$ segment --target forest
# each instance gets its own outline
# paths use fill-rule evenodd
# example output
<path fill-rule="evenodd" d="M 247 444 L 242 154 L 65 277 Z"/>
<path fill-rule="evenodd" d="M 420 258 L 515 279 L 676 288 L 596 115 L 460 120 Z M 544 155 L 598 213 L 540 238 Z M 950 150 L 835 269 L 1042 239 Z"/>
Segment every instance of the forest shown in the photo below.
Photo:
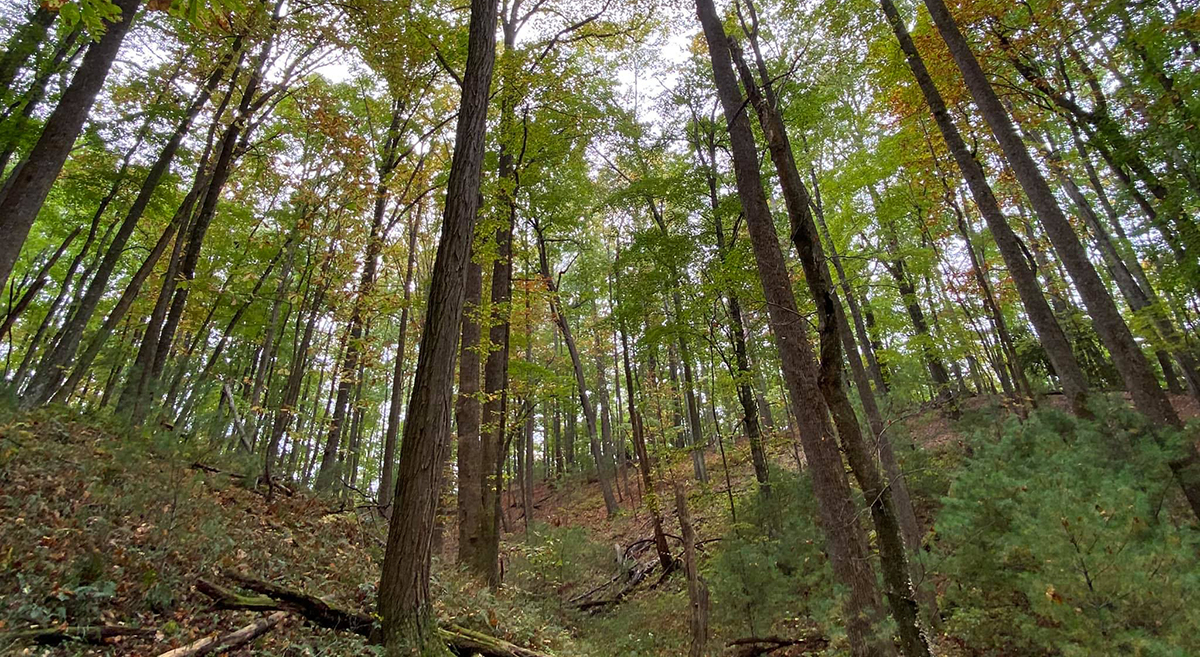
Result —
<path fill-rule="evenodd" d="M 654 657 L 1200 656 L 1200 113 L 1200 3 L 1183 0 L 0 0 L 0 655 Z"/>

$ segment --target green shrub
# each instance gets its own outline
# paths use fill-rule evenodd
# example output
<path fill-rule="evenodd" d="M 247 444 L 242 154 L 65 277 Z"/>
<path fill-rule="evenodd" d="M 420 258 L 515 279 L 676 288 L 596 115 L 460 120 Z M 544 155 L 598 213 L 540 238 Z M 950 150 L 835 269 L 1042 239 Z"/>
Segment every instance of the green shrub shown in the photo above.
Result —
<path fill-rule="evenodd" d="M 969 439 L 973 451 L 947 495 L 936 525 L 935 543 L 944 560 L 937 570 L 947 583 L 942 608 L 948 619 L 946 630 L 982 654 L 1062 655 L 1073 656 L 1110 654 L 1163 655 L 1200 654 L 1200 610 L 1194 604 L 1200 597 L 1199 542 L 1167 465 L 1169 453 L 1156 444 L 1149 429 L 1124 409 L 1097 408 L 1098 421 L 1082 421 L 1053 410 L 1038 411 L 1023 423 L 1011 419 L 1000 432 L 982 430 Z"/>
<path fill-rule="evenodd" d="M 817 525 L 813 492 L 808 476 L 797 476 L 784 469 L 777 469 L 773 474 L 771 492 L 768 497 L 760 491 L 741 501 L 738 510 L 738 524 L 731 527 L 704 568 L 712 599 L 712 619 L 715 626 L 731 637 L 797 634 L 807 628 L 819 628 L 829 637 L 841 624 L 836 621 L 837 598 L 830 568 L 823 552 L 823 534 Z"/>

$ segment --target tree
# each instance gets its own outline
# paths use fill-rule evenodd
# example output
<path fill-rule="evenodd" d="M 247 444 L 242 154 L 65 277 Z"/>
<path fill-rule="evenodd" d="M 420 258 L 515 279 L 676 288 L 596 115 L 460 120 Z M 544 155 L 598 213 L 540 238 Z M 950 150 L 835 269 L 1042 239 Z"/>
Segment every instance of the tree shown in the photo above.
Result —
<path fill-rule="evenodd" d="M 453 366 L 463 312 L 463 288 L 479 202 L 479 192 L 486 127 L 486 111 L 495 58 L 497 0 L 472 0 L 469 25 L 468 54 L 462 81 L 462 93 L 441 236 L 433 269 L 422 342 L 409 403 L 397 472 L 398 481 L 379 593 L 382 641 L 392 653 L 412 649 L 421 654 L 443 654 L 447 652 L 434 631 L 429 589 L 431 543 L 448 439 Z"/>
<path fill-rule="evenodd" d="M 88 51 L 75 74 L 43 128 L 41 136 L 31 151 L 9 175 L 0 191 L 0 232 L 6 236 L 0 244 L 0 289 L 6 287 L 14 265 L 29 232 L 72 148 L 83 126 L 141 4 L 141 0 L 117 0 L 114 4 L 120 13 L 104 23 L 102 36 Z"/>
<path fill-rule="evenodd" d="M 847 631 L 856 654 L 880 654 L 888 652 L 871 637 L 871 626 L 879 620 L 879 602 L 872 572 L 865 559 L 865 539 L 856 521 L 845 472 L 817 385 L 814 358 L 801 324 L 796 321 L 798 312 L 758 170 L 756 148 L 735 75 L 730 45 L 711 0 L 697 0 L 696 6 L 712 60 L 713 74 L 727 123 L 737 183 L 761 281 L 767 300 L 771 327 L 800 429 L 800 439 L 812 471 L 829 556 L 839 580 L 849 588 Z"/>

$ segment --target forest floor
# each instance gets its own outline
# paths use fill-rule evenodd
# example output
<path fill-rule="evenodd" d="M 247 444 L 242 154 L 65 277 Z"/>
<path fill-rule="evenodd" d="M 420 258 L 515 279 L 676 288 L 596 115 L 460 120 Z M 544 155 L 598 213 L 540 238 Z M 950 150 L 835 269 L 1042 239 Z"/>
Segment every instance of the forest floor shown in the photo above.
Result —
<path fill-rule="evenodd" d="M 180 444 L 172 433 L 135 437 L 101 420 L 66 415 L 62 410 L 0 416 L 0 633 L 36 626 L 121 625 L 153 630 L 146 635 L 109 639 L 104 645 L 66 644 L 55 647 L 25 647 L 0 640 L 0 654 L 63 655 L 156 655 L 213 634 L 230 632 L 262 617 L 256 612 L 215 610 L 212 599 L 195 588 L 200 579 L 222 581 L 223 573 L 242 573 L 316 594 L 348 610 L 367 611 L 373 608 L 386 528 L 374 510 L 302 492 L 278 491 L 269 498 L 264 487 L 251 487 L 250 465 L 219 460 L 209 446 Z M 689 616 L 681 578 L 675 576 L 658 591 L 652 575 L 620 605 L 641 605 L 639 618 L 606 624 L 576 609 L 578 600 L 596 600 L 615 593 L 619 584 L 604 584 L 635 563 L 652 560 L 650 515 L 643 507 L 639 472 L 633 469 L 620 475 L 621 514 L 607 519 L 597 483 L 579 475 L 535 485 L 535 520 L 527 536 L 516 493 L 505 496 L 508 529 L 502 550 L 507 585 L 494 594 L 479 590 L 451 566 L 439 565 L 434 583 L 439 615 L 445 620 L 561 655 L 615 654 L 588 647 L 606 642 L 609 631 L 685 636 Z M 667 534 L 679 536 L 670 487 L 676 480 L 687 489 L 700 545 L 721 539 L 728 526 L 728 487 L 739 498 L 754 485 L 748 447 L 744 440 L 707 454 L 708 486 L 695 485 L 690 459 L 664 464 L 658 475 Z M 291 616 L 254 643 L 253 655 L 364 655 L 368 648 L 359 636 L 320 629 Z M 894 429 L 902 458 L 917 454 L 924 462 L 957 452 L 961 441 L 953 423 L 934 410 L 903 418 Z M 794 469 L 799 463 L 786 435 L 771 439 L 772 468 Z M 453 562 L 455 527 L 444 530 L 443 563 Z M 997 413 L 993 402 L 974 400 L 964 406 L 964 413 Z M 932 517 L 937 500 L 917 494 L 918 512 L 925 519 Z M 1184 416 L 1196 417 L 1197 405 L 1181 398 L 1177 401 Z M 914 488 L 945 486 L 913 482 Z"/>

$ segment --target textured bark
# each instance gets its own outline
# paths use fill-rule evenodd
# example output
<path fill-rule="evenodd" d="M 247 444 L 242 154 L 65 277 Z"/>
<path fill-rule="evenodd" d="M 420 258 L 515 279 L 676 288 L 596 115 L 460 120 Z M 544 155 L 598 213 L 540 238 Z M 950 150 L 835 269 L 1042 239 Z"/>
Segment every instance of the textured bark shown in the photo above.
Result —
<path fill-rule="evenodd" d="M 485 503 L 485 489 L 490 481 L 491 468 L 487 464 L 494 460 L 486 458 L 481 438 L 480 365 L 480 345 L 481 329 L 478 316 L 482 290 L 482 269 L 478 263 L 470 262 L 467 266 L 459 356 L 458 389 L 455 404 L 455 420 L 457 445 L 458 493 L 457 498 L 459 526 L 458 558 L 460 564 L 465 565 L 480 579 L 487 581 L 497 566 L 491 566 L 486 547 L 492 532 L 491 505 Z"/>
<path fill-rule="evenodd" d="M 481 506 L 475 558 L 475 571 L 493 587 L 499 585 L 499 544 L 501 535 L 499 519 L 492 510 L 497 507 L 499 491 L 503 483 L 500 469 L 492 466 L 499 457 L 499 447 L 504 440 L 508 407 L 508 374 L 513 265 L 512 258 L 513 228 L 517 213 L 516 196 L 519 185 L 516 156 L 509 140 L 515 123 L 515 99 L 514 62 L 510 61 L 500 68 L 504 75 L 501 83 L 499 131 L 500 139 L 498 175 L 501 181 L 499 223 L 495 231 L 496 256 L 492 264 L 486 357 L 483 376 L 484 401 L 481 409 L 475 399 L 475 442 L 479 450 L 479 461 L 484 469 L 473 474 L 479 480 L 468 485 L 473 492 L 477 487 Z M 503 37 L 502 57 L 514 59 L 521 2 L 505 3 L 508 13 L 500 17 Z M 475 387 L 478 391 L 478 355 L 475 355 Z"/>
<path fill-rule="evenodd" d="M 945 142 L 970 190 L 974 201 L 990 230 L 1032 324 L 1060 381 L 1065 395 L 1076 414 L 1088 414 L 1086 403 L 1088 386 L 1067 337 L 1046 300 L 1033 268 L 1019 239 L 1008 223 L 987 181 L 983 167 L 966 144 L 948 112 L 943 99 L 892 0 L 880 0 L 884 12 Z"/>
<path fill-rule="evenodd" d="M 867 558 L 866 543 L 838 449 L 816 381 L 815 360 L 799 315 L 780 245 L 762 185 L 754 139 L 734 70 L 730 46 L 712 0 L 696 0 L 697 13 L 704 30 L 713 66 L 713 74 L 729 132 L 737 184 L 768 309 L 770 323 L 791 397 L 817 500 L 820 522 L 826 536 L 826 546 L 837 580 L 849 590 L 847 605 L 847 632 L 854 655 L 890 654 L 890 645 L 874 637 L 873 626 L 880 620 L 881 612 L 874 574 Z"/>
<path fill-rule="evenodd" d="M 1088 258 L 1085 250 L 1023 142 L 1007 111 L 999 99 L 945 4 L 942 0 L 924 0 L 964 79 L 966 85 L 1038 216 L 1062 263 L 1070 274 L 1077 290 L 1132 399 L 1134 407 L 1158 426 L 1179 428 L 1182 424 L 1100 278 Z M 1171 462 L 1170 467 L 1196 515 L 1200 518 L 1200 455 L 1193 441 L 1186 441 L 1183 452 Z"/>
<path fill-rule="evenodd" d="M 397 473 L 398 481 L 378 597 L 382 640 L 385 648 L 398 653 L 415 647 L 417 653 L 444 654 L 433 626 L 435 619 L 430 600 L 431 545 L 443 471 L 444 454 L 448 446 L 454 364 L 463 313 L 464 286 L 479 203 L 488 98 L 495 58 L 495 32 L 498 0 L 471 0 L 467 58 L 440 240 L 433 270 L 421 347 L 406 419 Z"/>
<path fill-rule="evenodd" d="M 817 394 L 823 399 L 833 419 L 842 449 L 866 499 L 876 532 L 886 596 L 898 631 L 902 652 L 909 657 L 927 657 L 931 653 L 920 619 L 919 608 L 910 578 L 908 555 L 891 484 L 885 481 L 862 434 L 857 416 L 843 385 L 842 338 L 847 327 L 825 260 L 825 256 L 811 211 L 811 198 L 797 167 L 785 125 L 778 110 L 764 61 L 756 44 L 757 22 L 755 18 L 755 28 L 749 32 L 760 80 L 756 80 L 737 46 L 733 45 L 732 52 L 750 101 L 757 113 L 782 190 L 790 222 L 791 238 L 801 262 L 810 294 L 817 308 L 820 354 L 817 370 Z M 813 391 L 801 389 L 801 393 L 813 398 Z M 754 11 L 753 1 L 746 0 L 750 11 Z"/>
<path fill-rule="evenodd" d="M 14 170 L 0 195 L 0 268 L 0 290 L 5 287 L 28 233 L 81 130 L 139 8 L 142 0 L 116 0 L 115 4 L 120 11 L 120 16 L 115 22 L 105 23 L 105 32 L 99 41 L 90 46 L 74 76 L 44 126 L 41 136 L 28 155 Z"/>

